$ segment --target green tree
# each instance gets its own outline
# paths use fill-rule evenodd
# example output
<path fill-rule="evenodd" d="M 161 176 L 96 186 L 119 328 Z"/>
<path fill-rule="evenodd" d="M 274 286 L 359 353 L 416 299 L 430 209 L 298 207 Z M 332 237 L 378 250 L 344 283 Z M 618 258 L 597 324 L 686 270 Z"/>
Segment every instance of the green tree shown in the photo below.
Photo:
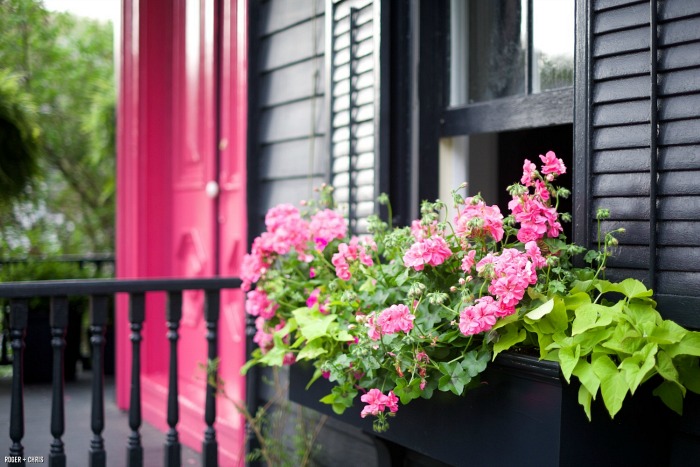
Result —
<path fill-rule="evenodd" d="M 115 154 L 114 134 L 115 112 L 113 36 L 110 24 L 47 11 L 39 0 L 0 0 L 0 64 L 20 77 L 21 87 L 34 101 L 38 110 L 37 122 L 41 130 L 38 181 L 31 186 L 27 197 L 0 211 L 0 254 L 63 254 L 112 251 L 114 234 Z"/>

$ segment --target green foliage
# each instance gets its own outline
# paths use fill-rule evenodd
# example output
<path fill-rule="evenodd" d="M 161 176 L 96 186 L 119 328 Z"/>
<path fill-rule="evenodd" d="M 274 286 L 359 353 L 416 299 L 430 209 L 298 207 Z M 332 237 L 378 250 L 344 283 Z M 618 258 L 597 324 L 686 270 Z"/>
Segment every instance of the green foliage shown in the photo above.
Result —
<path fill-rule="evenodd" d="M 8 70 L 0 69 L 0 204 L 4 205 L 24 193 L 25 188 L 36 174 L 37 168 L 39 128 L 37 124 L 37 115 L 35 107 L 29 95 L 22 91 L 19 77 L 11 74 Z"/>
<path fill-rule="evenodd" d="M 269 230 L 255 241 L 242 269 L 244 281 L 257 281 L 256 289 L 248 293 L 247 311 L 257 317 L 255 341 L 259 344 L 245 370 L 256 364 L 283 366 L 299 360 L 311 360 L 316 368 L 313 380 L 324 377 L 334 384 L 331 393 L 320 399 L 339 414 L 349 409 L 358 395 L 365 404 L 361 416 L 375 416 L 374 429 L 384 431 L 400 406 L 417 398 L 432 398 L 437 390 L 460 396 L 478 384 L 489 363 L 501 353 L 512 349 L 537 348 L 541 359 L 557 362 L 566 381 L 579 380 L 579 402 L 590 419 L 592 402 L 599 396 L 612 418 L 620 411 L 627 397 L 648 381 L 659 385 L 655 392 L 675 412 L 681 410 L 685 392 L 700 390 L 700 334 L 661 318 L 651 291 L 634 278 L 612 283 L 603 276 L 618 231 L 598 235 L 600 248 L 589 254 L 560 235 L 556 239 L 523 227 L 532 211 L 517 220 L 516 214 L 503 219 L 477 197 L 455 197 L 457 214 L 453 224 L 446 216 L 444 202 L 422 203 L 422 217 L 409 228 L 392 228 L 375 217 L 370 220 L 371 238 L 349 238 L 344 228 L 317 244 L 329 225 L 339 225 L 338 218 L 316 206 L 303 213 L 288 205 L 274 208 L 265 219 Z M 551 183 L 554 177 L 532 170 L 523 177 L 530 185 L 512 184 L 513 206 L 554 215 L 559 197 L 568 194 Z M 574 267 L 574 256 L 583 255 L 591 266 Z M 610 214 L 599 211 L 599 222 Z"/>
<path fill-rule="evenodd" d="M 113 38 L 111 25 L 67 15 L 47 12 L 39 0 L 5 0 L 0 3 L 0 64 L 19 77 L 23 92 L 31 97 L 38 110 L 36 124 L 42 132 L 38 145 L 38 172 L 35 184 L 27 191 L 25 199 L 0 206 L 0 254 L 7 256 L 34 254 L 65 254 L 113 251 L 114 221 L 114 116 L 115 102 L 114 93 Z"/>

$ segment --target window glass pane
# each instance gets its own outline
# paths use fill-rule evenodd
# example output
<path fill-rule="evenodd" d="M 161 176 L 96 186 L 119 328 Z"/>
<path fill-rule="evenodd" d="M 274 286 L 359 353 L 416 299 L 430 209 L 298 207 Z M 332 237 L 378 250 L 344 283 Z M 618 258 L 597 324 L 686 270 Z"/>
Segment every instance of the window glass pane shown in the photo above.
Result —
<path fill-rule="evenodd" d="M 456 105 L 485 101 L 525 93 L 525 60 L 527 39 L 526 0 L 516 0 L 489 1 L 482 0 L 452 0 L 451 33 L 451 79 L 452 83 L 451 104 Z"/>
<path fill-rule="evenodd" d="M 533 75 L 532 92 L 538 92 L 550 89 L 572 86 L 573 80 L 575 23 L 574 14 L 574 0 L 533 0 Z"/>

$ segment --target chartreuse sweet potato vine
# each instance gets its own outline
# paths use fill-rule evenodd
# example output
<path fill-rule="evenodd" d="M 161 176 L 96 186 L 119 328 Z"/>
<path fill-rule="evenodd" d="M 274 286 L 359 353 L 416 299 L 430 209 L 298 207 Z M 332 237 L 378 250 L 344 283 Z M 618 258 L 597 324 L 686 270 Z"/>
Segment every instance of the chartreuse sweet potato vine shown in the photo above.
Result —
<path fill-rule="evenodd" d="M 330 394 L 321 399 L 339 413 L 351 407 L 358 394 L 365 405 L 360 415 L 375 417 L 374 428 L 379 431 L 388 429 L 387 418 L 395 415 L 400 405 L 420 397 L 430 399 L 437 390 L 461 395 L 478 383 L 481 374 L 499 353 L 517 347 L 539 347 L 540 358 L 558 362 L 567 381 L 574 377 L 580 380 L 579 401 L 590 419 L 592 401 L 600 394 L 612 418 L 620 410 L 626 397 L 656 374 L 663 380 L 654 393 L 679 414 L 686 391 L 700 392 L 700 334 L 660 317 L 650 291 L 638 280 L 626 279 L 618 283 L 605 280 L 605 265 L 620 231 L 599 235 L 599 248 L 588 252 L 566 241 L 561 224 L 571 218 L 557 212 L 559 199 L 568 196 L 569 191 L 552 184 L 567 168 L 551 151 L 541 157 L 541 169 L 526 159 L 521 181 L 508 187 L 510 215 L 504 218 L 497 206 L 488 206 L 479 195 L 467 198 L 454 194 L 455 214 L 448 217 L 445 202 L 423 203 L 420 220 L 405 228 L 394 228 L 373 216 L 368 223 L 369 236 L 349 237 L 345 219 L 332 208 L 332 189 L 323 187 L 320 201 L 307 203 L 301 212 L 291 204 L 274 207 L 266 214 L 266 232 L 256 239 L 242 266 L 247 312 L 256 317 L 256 349 L 243 371 L 255 364 L 282 366 L 302 360 L 312 361 L 316 369 L 313 380 L 323 377 L 335 384 Z M 573 266 L 573 257 L 582 254 L 586 267 Z M 609 214 L 603 210 L 598 213 L 599 222 Z"/>

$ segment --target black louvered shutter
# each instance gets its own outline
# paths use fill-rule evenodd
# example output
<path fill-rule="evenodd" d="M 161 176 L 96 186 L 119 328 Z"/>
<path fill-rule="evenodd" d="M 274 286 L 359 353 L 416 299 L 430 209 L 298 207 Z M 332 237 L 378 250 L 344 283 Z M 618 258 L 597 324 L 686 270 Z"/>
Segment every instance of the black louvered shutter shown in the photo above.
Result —
<path fill-rule="evenodd" d="M 380 77 L 380 37 L 379 32 L 380 4 L 379 0 L 328 0 L 326 5 L 327 63 L 327 100 L 329 120 L 328 138 L 331 163 L 329 181 L 335 188 L 335 198 L 348 217 L 352 232 L 357 233 L 366 233 L 366 217 L 376 212 L 375 203 L 379 193 L 378 178 L 379 109 L 381 104 L 379 89 Z"/>
<path fill-rule="evenodd" d="M 599 207 L 610 208 L 612 218 L 603 224 L 603 231 L 624 227 L 627 233 L 619 236 L 620 246 L 607 271 L 611 278 L 637 277 L 653 288 L 664 315 L 690 326 L 700 328 L 700 2 L 679 0 L 651 1 L 600 0 L 593 2 L 591 49 L 590 177 L 591 217 Z M 591 243 L 595 244 L 597 233 L 595 222 L 591 222 Z"/>

